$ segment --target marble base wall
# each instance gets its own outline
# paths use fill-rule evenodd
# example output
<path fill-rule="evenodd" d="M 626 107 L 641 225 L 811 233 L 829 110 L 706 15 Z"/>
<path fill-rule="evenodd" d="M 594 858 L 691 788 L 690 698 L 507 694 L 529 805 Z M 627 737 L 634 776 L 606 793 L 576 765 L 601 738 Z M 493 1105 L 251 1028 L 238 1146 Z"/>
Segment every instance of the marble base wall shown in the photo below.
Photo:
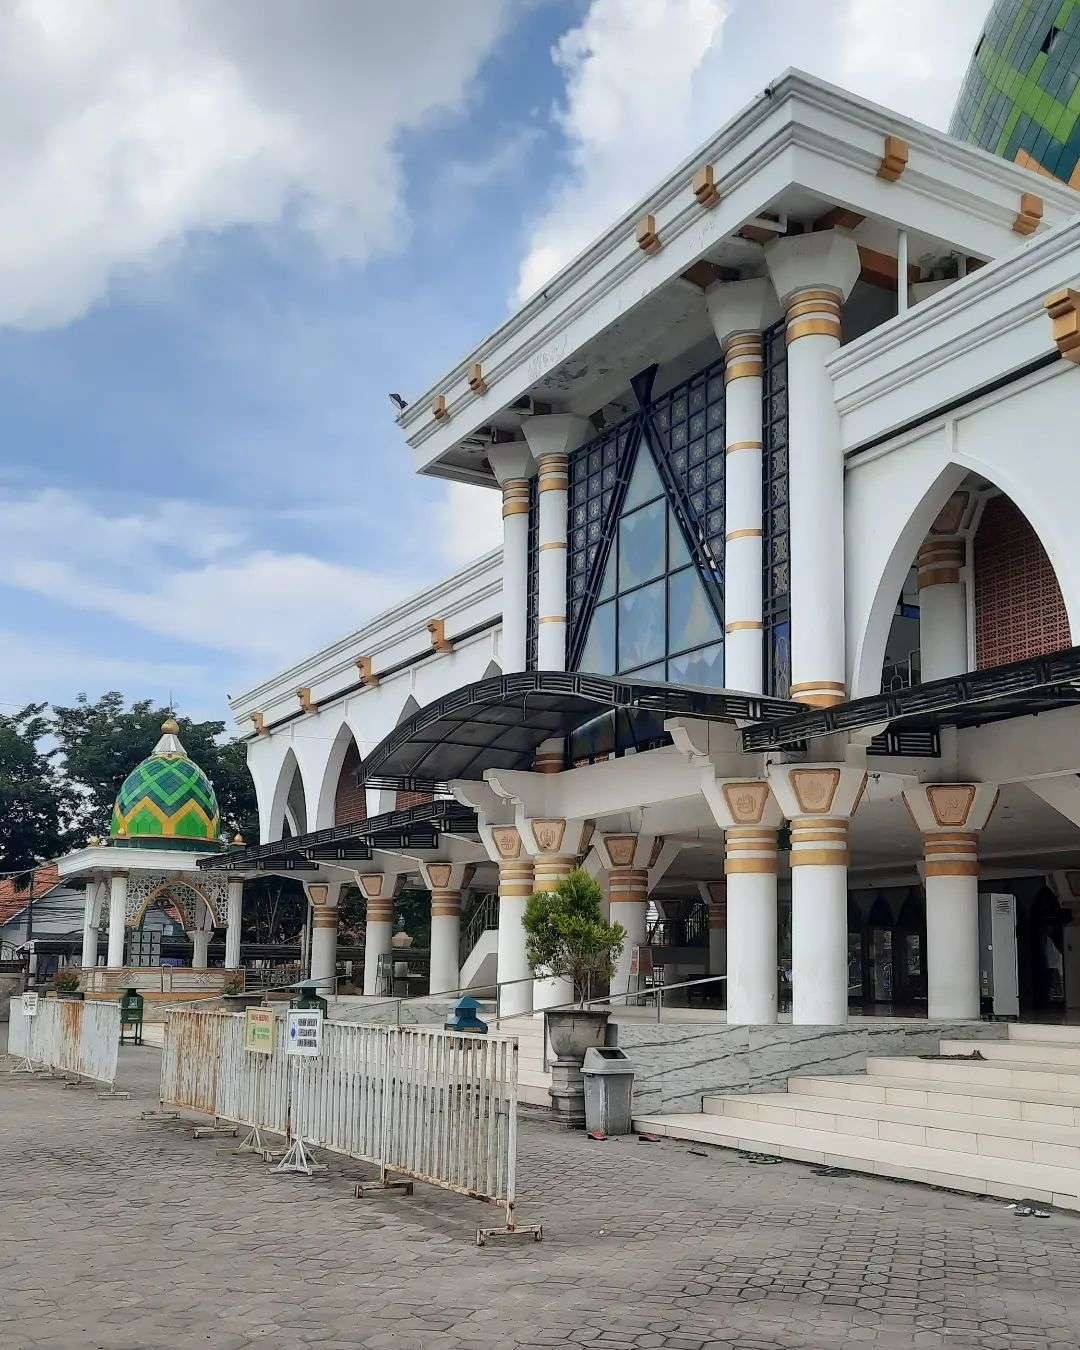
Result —
<path fill-rule="evenodd" d="M 782 1024 L 757 1027 L 724 1027 L 673 1023 L 656 1025 L 627 1021 L 618 1023 L 619 1045 L 629 1056 L 636 1070 L 634 1108 L 636 1114 L 700 1111 L 703 1095 L 783 1091 L 790 1076 L 864 1073 L 868 1056 L 908 1056 L 937 1053 L 941 1038 L 1001 1040 L 1007 1038 L 1007 1024 L 960 1022 L 871 1022 L 838 1027 Z"/>

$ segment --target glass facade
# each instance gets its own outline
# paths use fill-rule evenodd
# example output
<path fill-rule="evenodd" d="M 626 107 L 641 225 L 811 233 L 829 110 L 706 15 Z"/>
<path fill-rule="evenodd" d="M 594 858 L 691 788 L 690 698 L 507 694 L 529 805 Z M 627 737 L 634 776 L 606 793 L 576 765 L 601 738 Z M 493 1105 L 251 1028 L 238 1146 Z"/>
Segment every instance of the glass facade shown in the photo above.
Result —
<path fill-rule="evenodd" d="M 1054 176 L 1074 187 L 1080 187 L 1080 0 L 995 0 L 985 23 L 963 83 L 949 128 L 951 134 L 1003 157 Z"/>
<path fill-rule="evenodd" d="M 791 678 L 790 632 L 790 557 L 789 544 L 787 353 L 783 320 L 763 334 L 764 379 L 763 388 L 763 605 L 765 693 L 782 698 L 789 697 Z"/>

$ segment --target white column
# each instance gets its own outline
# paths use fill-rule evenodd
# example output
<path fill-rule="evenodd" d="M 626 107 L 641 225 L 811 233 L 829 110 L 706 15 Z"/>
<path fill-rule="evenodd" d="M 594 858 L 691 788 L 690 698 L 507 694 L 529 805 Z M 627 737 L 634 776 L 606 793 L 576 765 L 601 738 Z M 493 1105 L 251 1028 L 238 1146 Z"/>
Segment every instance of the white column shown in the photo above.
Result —
<path fill-rule="evenodd" d="M 126 927 L 127 882 L 127 874 L 113 873 L 110 879 L 110 896 L 108 950 L 107 963 L 110 968 L 122 968 L 124 961 L 124 951 Z"/>
<path fill-rule="evenodd" d="M 394 879 L 381 872 L 358 875 L 357 881 L 366 901 L 365 946 L 364 957 L 363 992 L 366 997 L 379 994 L 378 979 L 380 957 L 388 955 L 392 949 L 394 910 Z"/>
<path fill-rule="evenodd" d="M 317 983 L 320 995 L 331 997 L 336 993 L 336 958 L 338 915 L 338 903 L 340 896 L 341 883 L 307 883 L 306 889 L 311 907 L 311 953 L 310 976 L 312 982 Z"/>
<path fill-rule="evenodd" d="M 453 888 L 431 890 L 431 933 L 429 993 L 433 995 L 455 990 L 459 987 L 459 963 L 461 891 Z"/>
<path fill-rule="evenodd" d="M 627 931 L 624 946 L 617 961 L 610 988 L 611 996 L 627 994 L 631 988 L 630 966 L 634 947 L 644 945 L 646 938 L 648 879 L 647 868 L 626 866 L 612 868 L 609 875 L 610 921 L 621 925 Z M 622 1006 L 625 1000 L 619 999 L 615 1006 Z"/>
<path fill-rule="evenodd" d="M 928 1017 L 932 1019 L 978 1019 L 980 1012 L 980 985 L 978 907 L 978 834 L 985 826 L 998 797 L 994 784 L 931 784 L 903 790 L 911 815 L 923 833 L 927 932 Z"/>
<path fill-rule="evenodd" d="M 766 262 L 787 317 L 790 557 L 791 561 L 791 608 L 792 698 L 811 705 L 826 707 L 842 702 L 845 696 L 844 581 L 844 475 L 839 420 L 826 362 L 840 346 L 840 310 L 861 270 L 857 245 L 847 233 L 832 230 L 784 238 L 766 246 Z"/>
<path fill-rule="evenodd" d="M 503 503 L 502 508 L 503 530 L 501 665 L 504 673 L 522 672 L 526 667 L 526 637 L 528 598 L 529 479 L 536 471 L 527 444 L 521 441 L 490 447 L 488 459 L 502 489 Z"/>
<path fill-rule="evenodd" d="M 205 970 L 208 966 L 208 947 L 213 929 L 198 928 L 190 931 L 188 935 L 193 944 L 192 969 Z"/>
<path fill-rule="evenodd" d="M 769 765 L 769 784 L 791 826 L 793 1024 L 840 1025 L 847 1023 L 847 890 L 849 821 L 861 802 L 867 783 L 866 770 L 843 763 L 808 765 Z"/>
<path fill-rule="evenodd" d="M 585 439 L 592 427 L 587 419 L 567 414 L 552 414 L 526 418 L 522 430 L 538 467 L 538 667 L 542 670 L 564 670 L 566 665 L 568 489 L 568 453 Z"/>
<path fill-rule="evenodd" d="M 530 978 L 531 972 L 526 958 L 523 919 L 525 907 L 534 889 L 534 867 L 531 859 L 520 856 L 520 839 L 516 847 L 516 856 L 499 860 L 499 910 L 497 976 L 499 982 L 518 981 L 507 985 L 500 991 L 500 1007 L 502 1014 L 507 1016 L 530 1011 L 533 1006 L 533 984 Z M 512 834 L 517 839 L 517 831 L 511 827 L 501 827 L 495 831 L 497 835 Z"/>
<path fill-rule="evenodd" d="M 708 975 L 728 975 L 728 920 L 727 887 L 726 881 L 702 883 L 707 903 L 708 923 Z M 724 991 L 714 988 L 713 994 Z"/>
<path fill-rule="evenodd" d="M 227 925 L 225 941 L 225 968 L 231 970 L 239 969 L 240 964 L 243 884 L 242 880 L 229 880 L 228 885 L 227 916 Z"/>
<path fill-rule="evenodd" d="M 738 826 L 726 831 L 727 921 L 727 1021 L 729 1025 L 763 1025 L 777 1022 L 777 832 L 775 828 Z"/>
<path fill-rule="evenodd" d="M 931 535 L 920 549 L 917 558 L 919 598 L 920 668 L 923 682 L 954 676 L 968 670 L 966 601 L 960 573 L 967 557 L 964 538 L 938 538 Z"/>
<path fill-rule="evenodd" d="M 706 294 L 706 305 L 725 358 L 726 485 L 725 490 L 725 686 L 750 693 L 763 693 L 762 552 L 762 332 L 780 313 L 772 285 L 766 277 L 750 280 L 714 284 Z"/>
<path fill-rule="evenodd" d="M 99 935 L 96 921 L 102 883 L 94 880 L 87 883 L 84 898 L 84 920 L 81 964 L 83 968 L 96 967 Z"/>

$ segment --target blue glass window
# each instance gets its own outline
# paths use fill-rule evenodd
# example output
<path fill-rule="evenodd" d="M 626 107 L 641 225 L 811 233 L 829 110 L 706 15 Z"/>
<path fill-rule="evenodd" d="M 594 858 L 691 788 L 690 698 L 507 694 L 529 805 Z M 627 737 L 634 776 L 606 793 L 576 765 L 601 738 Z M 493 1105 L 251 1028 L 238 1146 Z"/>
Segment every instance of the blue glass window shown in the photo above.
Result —
<path fill-rule="evenodd" d="M 591 674 L 611 675 L 616 673 L 615 647 L 615 603 L 608 602 L 597 606 L 593 614 L 581 662 L 581 669 Z"/>
<path fill-rule="evenodd" d="M 656 581 L 649 585 L 640 587 L 620 596 L 618 603 L 618 652 L 620 673 L 630 671 L 644 665 L 654 663 L 665 656 L 665 610 L 663 581 Z"/>
<path fill-rule="evenodd" d="M 623 515 L 619 521 L 618 561 L 619 589 L 623 590 L 650 581 L 665 573 L 665 545 L 666 509 L 664 501 L 660 500 Z M 648 458 L 648 451 L 642 451 L 643 456 Z"/>

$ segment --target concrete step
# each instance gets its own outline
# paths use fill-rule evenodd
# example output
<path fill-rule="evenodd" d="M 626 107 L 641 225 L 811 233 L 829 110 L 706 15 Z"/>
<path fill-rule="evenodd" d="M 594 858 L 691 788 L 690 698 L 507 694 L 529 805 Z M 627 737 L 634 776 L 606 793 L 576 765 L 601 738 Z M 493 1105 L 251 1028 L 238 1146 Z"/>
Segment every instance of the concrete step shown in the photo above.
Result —
<path fill-rule="evenodd" d="M 908 1106 L 1069 1126 L 1080 1126 L 1080 1094 L 1069 1094 L 1037 1089 L 1009 1087 L 991 1083 L 970 1082 L 957 1086 L 930 1079 L 873 1079 L 864 1074 L 826 1077 L 795 1076 L 788 1080 L 789 1091 L 808 1095 Z"/>
<path fill-rule="evenodd" d="M 635 1130 L 733 1149 L 761 1152 L 811 1163 L 841 1167 L 870 1174 L 917 1181 L 948 1188 L 1015 1199 L 1026 1197 L 1073 1210 L 1080 1210 L 1080 1172 L 1072 1169 L 866 1137 L 847 1132 L 817 1130 L 782 1124 L 703 1114 L 645 1116 L 634 1119 Z"/>
<path fill-rule="evenodd" d="M 1024 1061 L 925 1059 L 914 1057 L 867 1057 L 867 1073 L 871 1078 L 892 1081 L 914 1078 L 953 1084 L 963 1088 L 972 1083 L 993 1084 L 998 1086 L 1041 1090 L 1080 1095 L 1080 1066 L 1075 1066 L 1075 1072 L 1063 1066 L 1029 1066 Z"/>
<path fill-rule="evenodd" d="M 703 1114 L 726 1116 L 737 1119 L 769 1121 L 808 1129 L 850 1134 L 955 1151 L 1045 1164 L 1080 1170 L 1080 1127 L 1050 1124 L 957 1112 L 789 1092 L 709 1097 L 703 1100 Z"/>
<path fill-rule="evenodd" d="M 970 1054 L 976 1048 L 985 1061 L 1002 1062 L 1020 1067 L 1048 1065 L 1069 1072 L 1080 1072 L 1080 1043 L 1029 1040 L 1017 1041 L 988 1041 L 976 1043 L 962 1040 L 944 1039 L 938 1044 L 942 1055 Z"/>
<path fill-rule="evenodd" d="M 1056 1042 L 1080 1046 L 1080 1025 L 1069 1025 L 1026 1023 L 1009 1023 L 1008 1028 L 1008 1040 L 1014 1042 L 1021 1041 Z"/>

